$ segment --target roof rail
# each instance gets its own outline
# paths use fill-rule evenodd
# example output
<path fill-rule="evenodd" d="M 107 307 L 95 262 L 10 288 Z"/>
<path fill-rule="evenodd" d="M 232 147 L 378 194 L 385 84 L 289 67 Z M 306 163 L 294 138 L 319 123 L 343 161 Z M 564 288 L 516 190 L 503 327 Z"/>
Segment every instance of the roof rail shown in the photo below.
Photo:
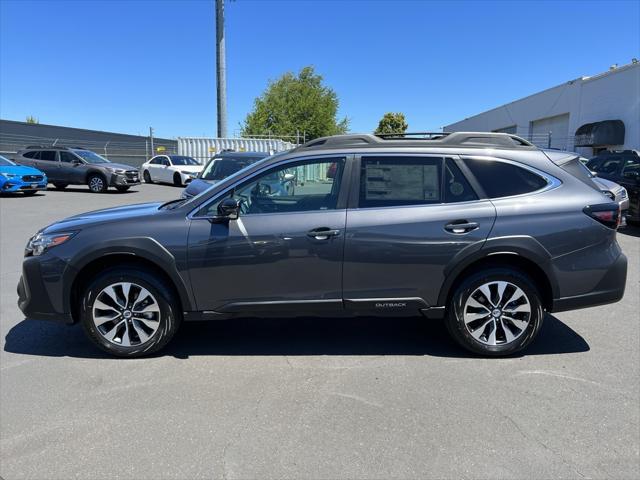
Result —
<path fill-rule="evenodd" d="M 409 140 L 416 139 L 433 140 L 442 138 L 450 134 L 449 132 L 406 132 L 402 133 L 390 133 L 374 134 L 374 135 L 383 139 L 407 139 Z"/>
<path fill-rule="evenodd" d="M 454 146 L 484 148 L 496 147 L 501 148 L 537 148 L 536 146 L 522 138 L 512 134 L 489 132 L 414 132 L 416 133 L 381 134 L 377 135 L 367 134 L 360 134 L 338 135 L 314 139 L 294 149 L 297 151 L 311 149 L 349 148 L 368 147 L 410 146 L 422 147 L 427 146 Z"/>

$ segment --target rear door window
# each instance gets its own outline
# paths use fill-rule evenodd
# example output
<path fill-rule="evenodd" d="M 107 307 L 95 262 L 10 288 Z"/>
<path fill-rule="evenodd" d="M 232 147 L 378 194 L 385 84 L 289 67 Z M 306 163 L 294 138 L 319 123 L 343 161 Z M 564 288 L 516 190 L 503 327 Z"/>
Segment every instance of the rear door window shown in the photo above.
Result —
<path fill-rule="evenodd" d="M 56 155 L 56 151 L 41 151 L 40 154 L 40 160 L 49 161 L 57 161 Z"/>
<path fill-rule="evenodd" d="M 434 204 L 442 202 L 443 196 L 441 191 L 443 158 L 439 157 L 372 156 L 363 156 L 361 162 L 359 208 L 366 208 Z"/>
<path fill-rule="evenodd" d="M 466 158 L 465 163 L 489 198 L 494 198 L 505 197 L 530 193 L 542 189 L 547 185 L 547 181 L 540 176 L 526 169 L 504 161 Z"/>

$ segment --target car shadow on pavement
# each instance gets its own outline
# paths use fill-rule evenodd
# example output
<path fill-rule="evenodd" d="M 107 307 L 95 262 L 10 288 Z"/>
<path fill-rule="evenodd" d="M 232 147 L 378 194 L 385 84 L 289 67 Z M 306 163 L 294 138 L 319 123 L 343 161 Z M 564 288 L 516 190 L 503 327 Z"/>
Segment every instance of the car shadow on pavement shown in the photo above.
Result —
<path fill-rule="evenodd" d="M 363 318 L 309 318 L 293 319 L 255 318 L 205 322 L 184 323 L 171 343 L 156 356 L 172 356 L 185 359 L 195 355 L 208 356 L 258 355 L 269 356 L 338 355 L 420 355 L 461 358 L 474 356 L 456 345 L 449 336 L 443 322 L 421 318 Z M 63 356 L 83 358 L 112 358 L 94 347 L 85 336 L 80 325 L 71 327 L 63 324 L 25 319 L 10 330 L 5 339 L 5 351 L 30 355 L 59 357 Z M 522 355 L 543 355 L 584 352 L 590 349 L 586 341 L 576 332 L 553 316 L 547 313 L 540 335 Z"/>
<path fill-rule="evenodd" d="M 627 226 L 618 230 L 618 234 L 621 235 L 625 235 L 633 237 L 640 237 L 640 228 L 639 226 L 631 225 L 627 225 Z"/>

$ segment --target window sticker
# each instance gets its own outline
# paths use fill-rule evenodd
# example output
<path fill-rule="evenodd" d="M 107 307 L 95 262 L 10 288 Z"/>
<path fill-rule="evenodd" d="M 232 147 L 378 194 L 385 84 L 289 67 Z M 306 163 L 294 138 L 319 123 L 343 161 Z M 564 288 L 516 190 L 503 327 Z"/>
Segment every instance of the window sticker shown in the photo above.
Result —
<path fill-rule="evenodd" d="M 413 201 L 422 200 L 431 201 L 440 199 L 438 165 L 413 165 L 391 164 L 371 164 L 365 164 L 366 186 L 365 196 L 366 200 L 390 200 Z"/>

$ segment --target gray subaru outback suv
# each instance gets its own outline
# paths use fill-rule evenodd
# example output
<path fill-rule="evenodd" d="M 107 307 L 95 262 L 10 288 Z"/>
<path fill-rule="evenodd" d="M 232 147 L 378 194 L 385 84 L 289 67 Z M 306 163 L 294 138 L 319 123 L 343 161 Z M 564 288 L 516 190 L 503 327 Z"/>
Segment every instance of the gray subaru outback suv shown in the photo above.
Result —
<path fill-rule="evenodd" d="M 455 133 L 421 137 L 352 135 L 322 138 L 252 164 L 191 199 L 135 205 L 72 216 L 40 230 L 27 244 L 18 292 L 20 309 L 30 318 L 80 322 L 93 343 L 111 354 L 132 357 L 156 352 L 168 343 L 182 321 L 231 319 L 242 316 L 293 315 L 339 316 L 344 315 L 423 316 L 429 319 L 443 319 L 454 340 L 470 351 L 487 356 L 508 355 L 527 347 L 541 330 L 544 314 L 619 301 L 625 290 L 627 261 L 616 240 L 620 208 L 599 190 L 574 154 L 541 150 L 518 137 L 509 134 Z M 272 177 L 293 179 L 295 189 L 273 188 Z"/>
<path fill-rule="evenodd" d="M 63 189 L 70 185 L 87 185 L 92 193 L 104 193 L 111 186 L 124 193 L 132 186 L 141 184 L 138 169 L 129 165 L 114 163 L 92 151 L 82 148 L 54 146 L 47 147 L 33 146 L 19 151 L 15 159 L 17 163 L 34 167 L 42 171 L 47 175 L 49 182 L 59 189 Z"/>

